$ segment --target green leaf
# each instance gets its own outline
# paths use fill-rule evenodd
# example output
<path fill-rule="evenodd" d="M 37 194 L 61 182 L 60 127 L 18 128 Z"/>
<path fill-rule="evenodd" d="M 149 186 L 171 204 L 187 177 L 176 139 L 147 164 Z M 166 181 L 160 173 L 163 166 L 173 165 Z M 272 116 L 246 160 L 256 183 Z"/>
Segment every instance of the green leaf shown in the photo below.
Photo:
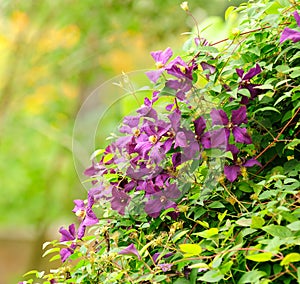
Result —
<path fill-rule="evenodd" d="M 184 278 L 179 278 L 173 283 L 176 284 L 190 284 L 190 281 Z"/>
<path fill-rule="evenodd" d="M 273 254 L 269 252 L 264 252 L 266 253 L 261 253 L 249 255 L 246 256 L 246 259 L 257 262 L 265 262 L 271 260 L 271 259 L 273 255 Z"/>
<path fill-rule="evenodd" d="M 226 22 L 232 13 L 236 8 L 235 6 L 230 6 L 226 9 L 225 14 L 224 18 L 225 16 L 225 20 Z"/>
<path fill-rule="evenodd" d="M 273 224 L 268 226 L 262 227 L 262 231 L 263 230 L 267 233 L 275 237 L 276 236 L 281 238 L 285 238 L 290 237 L 293 235 L 291 231 L 287 228 L 283 226 Z"/>
<path fill-rule="evenodd" d="M 245 88 L 240 89 L 238 90 L 238 94 L 241 94 L 242 95 L 250 98 L 251 96 L 251 94 L 249 90 Z"/>
<path fill-rule="evenodd" d="M 194 264 L 193 264 L 189 266 L 187 266 L 191 269 L 195 268 L 200 269 L 204 269 L 202 270 L 209 269 L 209 266 L 205 263 L 196 263 Z"/>
<path fill-rule="evenodd" d="M 213 202 L 207 206 L 210 208 L 225 208 L 225 206 L 219 201 L 215 201 Z"/>
<path fill-rule="evenodd" d="M 115 156 L 114 155 L 113 153 L 109 153 L 105 155 L 103 159 L 103 163 L 107 163 L 108 161 L 113 160 L 111 159 Z"/>
<path fill-rule="evenodd" d="M 281 266 L 288 265 L 292 262 L 296 262 L 300 261 L 300 254 L 298 253 L 291 253 L 287 255 L 282 259 L 282 261 L 280 263 Z"/>
<path fill-rule="evenodd" d="M 174 243 L 179 240 L 189 232 L 191 230 L 182 230 L 184 231 L 176 232 L 176 233 L 172 238 L 172 240 Z"/>
<path fill-rule="evenodd" d="M 60 248 L 52 248 L 46 251 L 45 252 L 42 256 L 43 257 L 44 257 L 51 253 L 58 252 L 60 251 Z"/>
<path fill-rule="evenodd" d="M 202 249 L 200 245 L 194 244 L 180 244 L 179 247 L 181 251 L 186 255 L 183 256 L 188 257 L 196 255 L 200 255 L 202 251 Z"/>
<path fill-rule="evenodd" d="M 272 111 L 276 112 L 280 114 L 280 111 L 273 107 L 265 107 L 258 109 L 252 113 L 254 114 L 258 112 L 264 111 L 262 112 L 267 111 Z"/>
<path fill-rule="evenodd" d="M 252 216 L 251 221 L 252 219 L 251 225 L 250 227 L 254 229 L 257 229 L 262 228 L 263 224 L 264 226 L 265 221 L 262 217 L 258 216 Z"/>
<path fill-rule="evenodd" d="M 300 221 L 296 221 L 294 222 L 293 222 L 288 225 L 287 224 L 287 228 L 288 228 L 292 231 L 300 231 Z"/>
<path fill-rule="evenodd" d="M 247 272 L 244 274 L 243 275 L 238 282 L 238 284 L 247 283 L 258 283 L 259 279 L 267 274 L 263 271 L 253 270 L 248 272 Z"/>
<path fill-rule="evenodd" d="M 236 224 L 238 224 L 240 226 L 246 227 L 250 227 L 252 223 L 252 219 L 242 218 L 238 220 L 237 219 Z"/>
<path fill-rule="evenodd" d="M 192 235 L 200 236 L 206 239 L 208 239 L 212 237 L 213 236 L 217 235 L 219 232 L 218 228 L 211 228 L 202 232 L 195 233 Z"/>
<path fill-rule="evenodd" d="M 213 270 L 206 272 L 204 275 L 199 278 L 198 277 L 198 281 L 205 281 L 209 283 L 214 283 L 218 282 L 224 278 L 224 274 L 218 270 Z"/>

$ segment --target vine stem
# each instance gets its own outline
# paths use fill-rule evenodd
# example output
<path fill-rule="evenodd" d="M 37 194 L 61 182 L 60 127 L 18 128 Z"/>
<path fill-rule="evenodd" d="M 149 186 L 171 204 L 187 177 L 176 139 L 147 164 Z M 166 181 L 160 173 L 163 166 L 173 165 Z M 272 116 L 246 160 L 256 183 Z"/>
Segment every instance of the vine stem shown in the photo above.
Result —
<path fill-rule="evenodd" d="M 260 153 L 254 158 L 257 159 L 260 157 L 270 148 L 277 142 L 278 142 L 279 138 L 285 130 L 290 124 L 294 119 L 296 117 L 300 110 L 300 106 L 291 118 L 278 134 L 272 142 Z"/>

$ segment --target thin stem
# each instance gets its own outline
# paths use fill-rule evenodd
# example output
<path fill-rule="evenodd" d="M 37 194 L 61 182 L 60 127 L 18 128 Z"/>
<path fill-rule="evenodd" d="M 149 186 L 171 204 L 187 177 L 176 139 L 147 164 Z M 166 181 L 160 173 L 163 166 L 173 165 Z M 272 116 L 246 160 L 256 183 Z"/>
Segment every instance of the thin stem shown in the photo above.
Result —
<path fill-rule="evenodd" d="M 278 134 L 274 140 L 260 153 L 257 155 L 255 159 L 257 159 L 263 155 L 267 150 L 273 146 L 274 146 L 275 143 L 278 142 L 279 138 L 285 130 L 291 123 L 298 114 L 300 110 L 300 108 L 297 109 L 297 110 L 291 118 Z"/>

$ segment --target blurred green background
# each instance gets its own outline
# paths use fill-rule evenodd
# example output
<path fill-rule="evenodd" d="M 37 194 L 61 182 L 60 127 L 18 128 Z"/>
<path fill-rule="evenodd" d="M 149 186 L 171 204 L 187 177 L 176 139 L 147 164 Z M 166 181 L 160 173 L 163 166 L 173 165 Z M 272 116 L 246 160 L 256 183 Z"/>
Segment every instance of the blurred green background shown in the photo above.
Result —
<path fill-rule="evenodd" d="M 41 246 L 44 241 L 59 237 L 57 231 L 59 227 L 76 221 L 72 213 L 73 199 L 86 198 L 86 193 L 74 167 L 72 149 L 72 131 L 77 113 L 86 98 L 101 84 L 116 75 L 135 70 L 155 67 L 149 52 L 170 46 L 176 51 L 180 51 L 182 45 L 189 36 L 180 34 L 190 31 L 195 26 L 193 22 L 179 6 L 182 1 L 172 0 L 86 0 L 82 1 L 70 0 L 57 1 L 51 0 L 1 0 L 0 5 L 0 162 L 0 276 L 0 284 L 16 283 L 23 273 L 31 269 L 44 269 L 49 258 L 42 260 Z M 223 23 L 223 17 L 226 7 L 237 4 L 243 1 L 209 0 L 189 1 L 190 9 L 199 23 L 206 21 L 208 17 L 215 16 L 209 20 L 215 23 L 215 28 L 210 31 L 211 38 L 226 37 L 226 28 Z M 105 138 L 111 131 L 111 124 L 107 123 L 102 126 L 97 145 L 105 144 Z M 118 123 L 121 114 L 112 112 L 111 122 Z"/>

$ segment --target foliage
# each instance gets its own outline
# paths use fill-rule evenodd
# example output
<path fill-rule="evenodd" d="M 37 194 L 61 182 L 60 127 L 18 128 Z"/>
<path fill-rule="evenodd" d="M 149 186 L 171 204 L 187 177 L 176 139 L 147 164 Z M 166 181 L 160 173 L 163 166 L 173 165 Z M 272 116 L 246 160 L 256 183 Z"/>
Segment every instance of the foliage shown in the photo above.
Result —
<path fill-rule="evenodd" d="M 152 83 L 143 104 L 135 114 L 124 118 L 117 136 L 107 148 L 96 151 L 93 155 L 93 163 L 85 172 L 92 184 L 87 200 L 75 200 L 74 213 L 79 217 L 80 223 L 78 227 L 72 224 L 67 228 L 61 227 L 61 240 L 45 244 L 46 255 L 54 253 L 53 259 L 61 258 L 62 265 L 49 273 L 34 271 L 28 272 L 48 283 L 279 283 L 300 283 L 300 263 L 299 244 L 300 229 L 299 176 L 300 172 L 299 159 L 299 74 L 300 42 L 298 38 L 300 17 L 297 11 L 300 6 L 293 1 L 281 0 L 262 0 L 230 8 L 226 11 L 226 19 L 239 14 L 239 24 L 228 38 L 214 43 L 209 42 L 201 36 L 202 30 L 195 32 L 184 46 L 183 56 L 174 57 L 171 48 L 151 53 L 158 69 L 146 73 Z M 192 17 L 188 4 L 184 2 L 181 6 Z M 34 283 L 32 279 L 23 283 Z"/>

